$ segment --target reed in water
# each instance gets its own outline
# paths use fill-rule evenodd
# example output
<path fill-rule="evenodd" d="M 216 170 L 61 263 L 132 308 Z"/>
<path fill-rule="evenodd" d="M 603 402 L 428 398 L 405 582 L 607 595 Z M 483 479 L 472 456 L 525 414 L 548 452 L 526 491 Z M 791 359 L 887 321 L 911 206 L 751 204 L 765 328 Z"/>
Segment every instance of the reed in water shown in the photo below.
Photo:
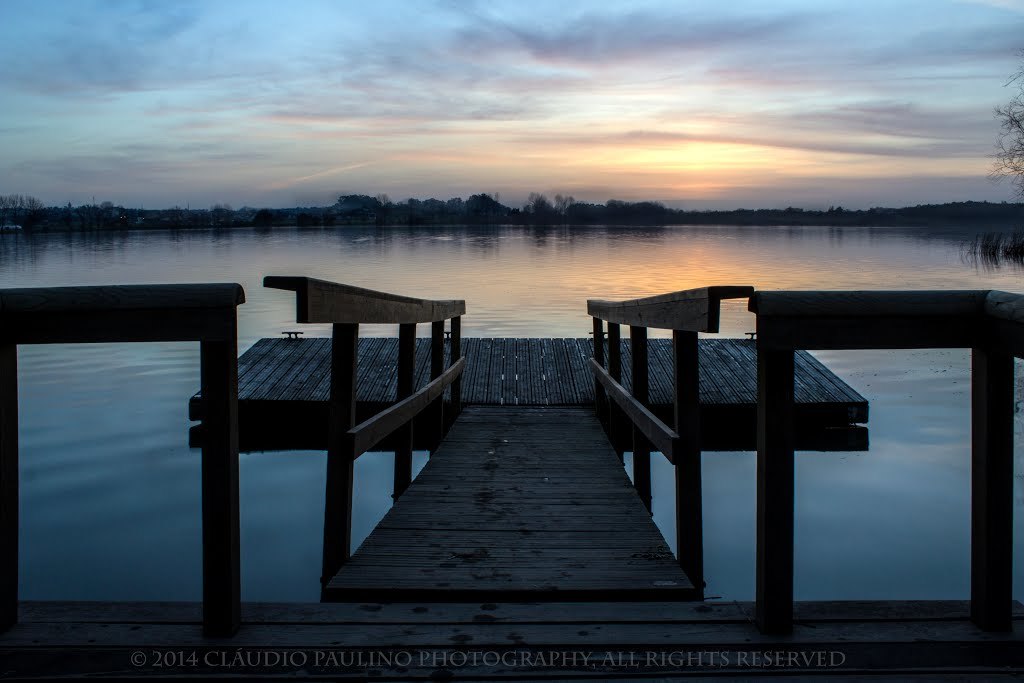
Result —
<path fill-rule="evenodd" d="M 1007 261 L 1020 265 L 1024 265 L 1024 230 L 1018 230 L 1010 234 L 996 232 L 978 233 L 973 240 L 965 242 L 962 247 L 963 256 L 967 259 L 974 261 L 979 261 L 987 265 L 998 266 Z"/>

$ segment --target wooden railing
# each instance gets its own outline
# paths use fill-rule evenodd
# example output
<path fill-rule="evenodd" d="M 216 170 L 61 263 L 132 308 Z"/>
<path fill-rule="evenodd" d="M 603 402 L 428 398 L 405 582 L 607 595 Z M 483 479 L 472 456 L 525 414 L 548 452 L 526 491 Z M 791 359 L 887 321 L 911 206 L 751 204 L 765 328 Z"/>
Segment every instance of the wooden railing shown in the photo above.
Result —
<path fill-rule="evenodd" d="M 9 627 L 17 621 L 18 585 L 18 451 L 17 348 L 21 344 L 112 342 L 200 341 L 201 389 L 205 404 L 206 437 L 202 449 L 203 624 L 206 635 L 227 636 L 238 631 L 240 617 L 238 445 L 237 406 L 237 330 L 236 307 L 244 301 L 244 292 L 238 284 L 168 285 L 69 287 L 0 290 L 0 631 Z"/>
<path fill-rule="evenodd" d="M 590 366 L 595 378 L 595 403 L 613 444 L 619 442 L 618 433 L 627 418 L 632 433 L 634 486 L 649 511 L 651 507 L 650 453 L 652 445 L 675 466 L 677 556 L 681 565 L 702 599 L 704 590 L 699 390 L 698 377 L 698 332 L 718 332 L 720 304 L 722 299 L 750 297 L 755 290 L 750 286 L 701 288 L 618 302 L 588 299 L 588 314 L 593 317 L 594 353 Z M 648 365 L 647 331 L 648 327 L 673 330 L 673 377 L 675 429 L 671 428 L 650 412 Z M 632 366 L 632 394 L 621 385 L 621 351 L 620 328 L 623 323 L 630 326 Z M 604 321 L 608 324 L 608 366 L 605 370 Z"/>
<path fill-rule="evenodd" d="M 751 300 L 749 309 L 757 314 L 758 386 L 756 622 L 763 633 L 788 633 L 793 625 L 794 432 L 794 351 L 804 349 L 972 348 L 971 619 L 985 631 L 1011 630 L 1012 570 L 1014 357 L 1024 357 L 1024 296 L 994 291 L 938 291 L 806 292 L 758 292 Z"/>
<path fill-rule="evenodd" d="M 352 532 L 353 468 L 355 459 L 390 435 L 395 434 L 394 499 L 399 498 L 412 480 L 413 419 L 423 411 L 433 415 L 432 443 L 439 443 L 444 431 L 443 391 L 450 386 L 450 407 L 456 416 L 461 410 L 461 377 L 466 361 L 461 356 L 461 316 L 466 312 L 463 300 L 426 300 L 401 296 L 309 278 L 267 276 L 263 286 L 296 292 L 297 311 L 296 320 L 300 323 L 332 323 L 331 367 L 327 471 L 321 585 L 325 587 L 351 555 Z M 356 425 L 356 389 L 359 324 L 399 324 L 397 403 Z M 431 322 L 431 382 L 414 392 L 416 324 Z M 449 368 L 444 368 L 444 324 L 450 318 Z"/>

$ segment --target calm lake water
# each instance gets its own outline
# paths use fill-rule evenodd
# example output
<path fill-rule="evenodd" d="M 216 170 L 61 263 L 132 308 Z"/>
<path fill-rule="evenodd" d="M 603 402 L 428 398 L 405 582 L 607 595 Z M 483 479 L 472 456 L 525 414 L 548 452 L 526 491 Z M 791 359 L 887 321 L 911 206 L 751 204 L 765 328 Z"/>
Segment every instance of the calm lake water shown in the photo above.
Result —
<path fill-rule="evenodd" d="M 465 336 L 587 336 L 586 298 L 627 298 L 714 284 L 750 284 L 762 289 L 948 289 L 985 288 L 1024 291 L 1022 272 L 1015 267 L 985 268 L 961 261 L 960 244 L 974 229 L 816 228 L 505 228 L 294 230 L 209 232 L 137 232 L 91 235 L 0 235 L 0 287 L 228 281 L 243 284 L 248 302 L 239 308 L 240 353 L 255 341 L 294 328 L 294 294 L 261 288 L 264 275 L 305 275 L 412 296 L 466 299 Z M 198 344 L 106 344 L 21 347 L 19 353 L 21 468 L 21 596 L 27 599 L 201 599 L 199 451 L 187 447 L 187 400 L 198 387 Z M 815 354 L 870 401 L 870 451 L 863 453 L 798 453 L 796 469 L 796 598 L 801 599 L 963 599 L 969 596 L 969 357 L 967 351 L 823 352 Z M 325 457 L 321 452 L 244 453 L 241 458 L 243 600 L 318 600 Z M 708 595 L 741 600 L 754 597 L 755 515 L 755 455 L 739 452 L 704 454 L 704 502 Z M 371 453 L 357 460 L 354 535 L 359 543 L 390 507 L 391 457 Z M 672 477 L 665 459 L 654 456 L 654 519 L 674 545 Z M 1014 598 L 1024 599 L 1024 463 L 1016 457 Z M 724 304 L 722 336 L 739 337 L 755 325 L 743 302 Z M 363 330 L 368 335 L 397 335 L 397 329 L 381 326 Z M 328 327 L 312 325 L 307 335 L 329 335 Z"/>

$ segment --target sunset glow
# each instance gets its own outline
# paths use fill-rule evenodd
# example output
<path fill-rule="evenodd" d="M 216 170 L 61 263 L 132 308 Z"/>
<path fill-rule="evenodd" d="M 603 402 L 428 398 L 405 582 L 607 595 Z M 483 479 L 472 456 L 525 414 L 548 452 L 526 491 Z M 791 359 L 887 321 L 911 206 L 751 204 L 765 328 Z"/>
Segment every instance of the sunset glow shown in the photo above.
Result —
<path fill-rule="evenodd" d="M 5 96 L 0 128 L 0 191 L 33 194 L 48 204 L 106 199 L 129 206 L 209 205 L 216 202 L 258 206 L 324 205 L 343 193 L 387 193 L 395 200 L 498 192 L 509 205 L 520 205 L 530 191 L 568 193 L 584 201 L 653 199 L 688 208 L 755 206 L 855 207 L 1012 198 L 1010 187 L 987 180 L 997 128 L 991 111 L 1011 94 L 1004 86 L 1024 45 L 1024 1 L 736 2 L 559 3 L 557 13 L 546 3 L 381 2 L 370 8 L 345 3 L 77 1 L 10 0 L 0 30 L 0 84 Z"/>

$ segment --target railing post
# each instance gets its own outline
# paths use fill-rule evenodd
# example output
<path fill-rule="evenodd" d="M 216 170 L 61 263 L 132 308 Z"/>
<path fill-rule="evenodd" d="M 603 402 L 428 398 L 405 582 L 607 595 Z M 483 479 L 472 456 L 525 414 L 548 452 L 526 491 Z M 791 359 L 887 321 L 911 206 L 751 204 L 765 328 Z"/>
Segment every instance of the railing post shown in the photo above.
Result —
<path fill-rule="evenodd" d="M 972 351 L 972 444 L 971 595 L 970 611 L 972 621 L 986 631 L 1011 631 L 1012 578 L 1014 361 L 1011 355 L 975 347 Z"/>
<path fill-rule="evenodd" d="M 17 345 L 9 342 L 0 342 L 0 554 L 3 558 L 0 562 L 0 632 L 15 624 L 17 620 L 18 589 L 19 481 L 17 374 Z"/>
<path fill-rule="evenodd" d="M 356 424 L 356 382 L 358 359 L 358 324 L 334 323 L 332 331 L 328 442 L 321 584 L 324 589 L 351 554 L 354 459 L 345 434 Z"/>
<path fill-rule="evenodd" d="M 455 364 L 461 357 L 461 316 L 455 316 L 450 321 L 451 333 L 449 359 L 449 367 Z M 461 383 L 462 379 L 461 375 L 455 379 L 451 385 L 451 404 L 453 419 L 461 413 Z"/>
<path fill-rule="evenodd" d="M 608 371 L 613 380 L 621 384 L 622 376 L 620 324 L 609 322 L 607 331 L 608 341 Z M 621 417 L 619 407 L 613 402 L 609 400 L 608 425 L 608 431 L 609 439 L 621 461 L 623 457 L 623 445 L 624 437 L 621 433 Z"/>
<path fill-rule="evenodd" d="M 240 624 L 239 471 L 237 398 L 238 383 L 237 364 L 237 337 L 234 317 L 235 311 L 231 308 L 232 330 L 228 339 L 200 342 L 201 389 L 204 405 L 204 437 L 201 455 L 203 567 L 203 614 L 204 634 L 212 636 L 229 636 L 236 632 Z"/>
<path fill-rule="evenodd" d="M 761 348 L 762 334 L 758 334 L 757 367 L 758 396 L 757 415 L 757 509 L 756 595 L 755 618 L 761 633 L 784 634 L 792 631 L 793 593 L 794 473 L 793 409 L 794 405 L 794 353 L 793 349 L 769 350 Z"/>
<path fill-rule="evenodd" d="M 631 324 L 630 331 L 632 366 L 632 394 L 637 401 L 646 407 L 649 407 L 649 390 L 647 328 Z M 634 424 L 632 428 L 633 458 L 633 475 L 634 485 L 642 501 L 650 513 L 652 506 L 650 463 L 650 445 L 639 429 Z"/>
<path fill-rule="evenodd" d="M 399 325 L 399 346 L 397 370 L 397 400 L 401 400 L 411 395 L 414 389 L 416 323 L 407 323 Z M 412 477 L 413 428 L 412 420 L 395 431 L 394 489 L 393 497 L 396 501 L 410 484 Z"/>
<path fill-rule="evenodd" d="M 596 362 L 604 366 L 605 362 L 603 321 L 597 317 L 593 317 L 593 356 Z M 599 419 L 607 424 L 606 397 L 604 389 L 599 380 L 595 376 L 594 381 L 595 411 Z"/>
<path fill-rule="evenodd" d="M 445 320 L 431 322 L 431 344 L 430 379 L 434 380 L 444 372 L 444 334 Z M 430 451 L 435 450 L 442 440 L 444 433 L 444 421 L 443 396 L 439 396 L 435 401 L 426 417 L 431 423 L 432 441 Z"/>
<path fill-rule="evenodd" d="M 673 349 L 675 429 L 679 437 L 673 454 L 676 496 L 676 529 L 677 555 L 681 567 L 690 579 L 698 593 L 697 598 L 704 599 L 704 589 L 702 506 L 702 481 L 699 382 L 698 333 L 689 331 L 673 330 Z"/>

